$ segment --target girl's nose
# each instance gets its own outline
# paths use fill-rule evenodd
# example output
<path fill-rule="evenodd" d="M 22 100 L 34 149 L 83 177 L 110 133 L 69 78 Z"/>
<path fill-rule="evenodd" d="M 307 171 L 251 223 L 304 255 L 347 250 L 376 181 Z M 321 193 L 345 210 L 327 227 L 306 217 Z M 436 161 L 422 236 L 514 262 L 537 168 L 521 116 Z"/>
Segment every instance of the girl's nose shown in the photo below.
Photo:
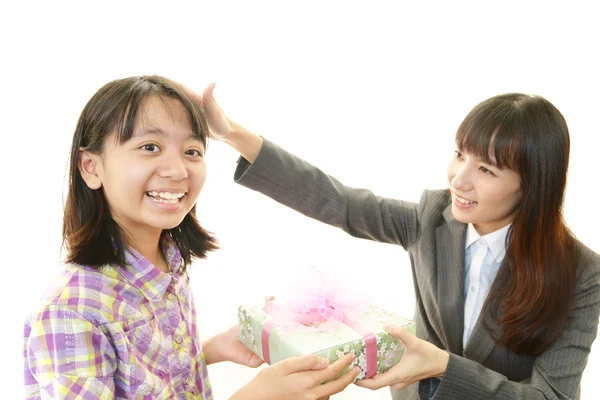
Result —
<path fill-rule="evenodd" d="M 175 181 L 180 181 L 188 177 L 188 172 L 186 168 L 183 160 L 179 157 L 175 156 L 171 156 L 164 159 L 164 161 L 159 169 L 159 174 L 161 177 L 168 178 Z"/>

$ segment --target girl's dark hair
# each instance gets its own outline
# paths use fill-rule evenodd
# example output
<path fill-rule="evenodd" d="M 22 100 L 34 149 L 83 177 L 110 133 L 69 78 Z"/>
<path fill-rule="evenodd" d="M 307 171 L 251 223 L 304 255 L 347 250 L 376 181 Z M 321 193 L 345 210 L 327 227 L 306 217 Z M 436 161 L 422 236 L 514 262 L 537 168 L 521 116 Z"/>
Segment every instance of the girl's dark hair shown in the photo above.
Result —
<path fill-rule="evenodd" d="M 174 82 L 159 76 L 141 76 L 116 80 L 108 83 L 96 92 L 82 111 L 75 130 L 71 150 L 69 172 L 69 188 L 64 210 L 63 227 L 63 245 L 67 251 L 67 262 L 97 267 L 106 264 L 125 265 L 126 232 L 112 219 L 103 190 L 93 190 L 88 187 L 82 178 L 78 168 L 79 149 L 100 155 L 108 137 L 114 132 L 118 135 L 118 141 L 122 144 L 132 137 L 137 114 L 146 98 L 154 95 L 176 99 L 181 103 L 187 112 L 193 133 L 207 148 L 208 127 L 197 104 Z M 212 235 L 201 227 L 196 218 L 195 205 L 176 228 L 163 231 L 163 235 L 170 235 L 180 250 L 183 260 L 183 267 L 187 268 L 194 258 L 205 258 L 207 253 L 217 248 L 217 241 Z"/>
<path fill-rule="evenodd" d="M 566 226 L 563 217 L 563 205 L 569 159 L 570 143 L 568 128 L 562 114 L 548 101 L 540 97 L 513 93 L 496 96 L 477 105 L 468 115 L 459 127 L 456 137 L 456 143 L 460 151 L 465 151 L 501 168 L 507 168 L 520 174 L 521 182 L 521 200 L 516 210 L 515 218 L 506 238 L 506 257 L 484 306 L 484 310 L 490 310 L 502 331 L 501 337 L 495 337 L 496 342 L 519 354 L 538 355 L 547 349 L 561 336 L 574 300 L 574 290 L 576 282 L 576 239 Z"/>

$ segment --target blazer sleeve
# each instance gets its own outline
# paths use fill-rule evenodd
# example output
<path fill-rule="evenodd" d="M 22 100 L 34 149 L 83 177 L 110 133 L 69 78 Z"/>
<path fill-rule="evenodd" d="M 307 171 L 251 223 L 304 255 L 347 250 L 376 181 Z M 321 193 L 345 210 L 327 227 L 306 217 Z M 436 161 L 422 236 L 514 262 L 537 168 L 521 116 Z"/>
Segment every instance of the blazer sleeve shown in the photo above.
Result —
<path fill-rule="evenodd" d="M 435 400 L 458 399 L 472 400 L 489 399 L 574 399 L 579 398 L 580 381 L 594 340 L 597 334 L 600 312 L 600 257 L 588 250 L 591 255 L 579 266 L 580 273 L 576 290 L 575 306 L 569 317 L 562 337 L 549 349 L 536 358 L 534 364 L 531 378 L 522 382 L 509 381 L 505 376 L 486 368 L 477 362 L 452 354 L 446 371 L 434 398 Z"/>
<path fill-rule="evenodd" d="M 278 202 L 318 221 L 340 228 L 355 237 L 402 245 L 405 249 L 417 239 L 419 231 L 419 205 L 415 203 L 379 197 L 374 195 L 371 191 L 363 189 L 355 189 L 345 186 L 316 167 L 286 151 L 265 139 L 261 151 L 252 165 L 243 158 L 239 159 L 234 179 L 237 183 L 266 195 Z"/>
<path fill-rule="evenodd" d="M 115 352 L 106 336 L 96 327 L 81 315 L 63 306 L 50 304 L 26 320 L 24 333 L 25 341 L 24 357 L 25 369 L 25 386 L 27 399 L 86 399 L 109 400 L 115 398 L 114 374 L 117 362 Z"/>

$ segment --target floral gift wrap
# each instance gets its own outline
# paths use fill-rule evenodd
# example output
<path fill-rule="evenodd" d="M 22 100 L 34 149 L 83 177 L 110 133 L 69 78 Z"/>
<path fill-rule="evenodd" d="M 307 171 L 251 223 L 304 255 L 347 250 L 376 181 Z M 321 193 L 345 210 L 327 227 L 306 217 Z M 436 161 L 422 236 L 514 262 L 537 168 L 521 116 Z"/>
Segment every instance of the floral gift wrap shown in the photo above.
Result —
<path fill-rule="evenodd" d="M 401 326 L 414 334 L 415 330 L 414 322 L 369 304 L 358 305 L 340 302 L 325 296 L 318 296 L 304 302 L 304 307 L 280 307 L 270 300 L 262 307 L 253 307 L 241 306 L 238 311 L 241 341 L 266 362 L 271 364 L 289 357 L 307 354 L 313 354 L 326 358 L 332 363 L 352 351 L 356 356 L 355 362 L 343 372 L 356 365 L 361 368 L 357 380 L 368 378 L 376 374 L 385 372 L 400 361 L 404 352 L 403 344 L 384 330 L 384 325 L 389 324 Z"/>

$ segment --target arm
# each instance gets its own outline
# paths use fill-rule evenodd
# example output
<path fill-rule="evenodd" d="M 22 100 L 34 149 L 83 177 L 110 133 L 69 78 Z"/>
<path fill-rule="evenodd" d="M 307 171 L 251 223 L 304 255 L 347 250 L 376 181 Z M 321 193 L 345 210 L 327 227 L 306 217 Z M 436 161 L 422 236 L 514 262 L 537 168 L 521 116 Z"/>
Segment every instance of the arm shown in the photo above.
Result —
<path fill-rule="evenodd" d="M 236 182 L 251 189 L 256 190 L 293 209 L 309 217 L 339 228 L 353 236 L 388 243 L 399 244 L 406 248 L 418 237 L 418 205 L 414 203 L 380 197 L 373 194 L 370 190 L 349 188 L 307 162 L 284 150 L 267 140 L 263 140 L 263 145 L 255 161 L 251 164 L 244 159 L 240 160 L 234 176 Z"/>
<path fill-rule="evenodd" d="M 388 243 L 401 244 L 406 248 L 414 241 L 418 234 L 417 204 L 378 197 L 368 190 L 352 189 L 343 185 L 335 179 L 325 174 L 317 168 L 285 151 L 232 121 L 226 116 L 214 99 L 213 94 L 214 84 L 207 87 L 202 96 L 187 89 L 188 94 L 201 106 L 211 131 L 211 137 L 227 143 L 242 154 L 235 176 L 238 183 L 267 195 L 279 202 L 317 220 L 340 228 L 354 236 Z"/>
<path fill-rule="evenodd" d="M 82 399 L 114 399 L 114 372 L 116 368 L 116 354 L 109 341 L 101 331 L 82 316 L 63 306 L 49 305 L 28 320 L 25 326 L 25 347 L 24 351 L 26 398 L 37 399 L 41 398 Z"/>

